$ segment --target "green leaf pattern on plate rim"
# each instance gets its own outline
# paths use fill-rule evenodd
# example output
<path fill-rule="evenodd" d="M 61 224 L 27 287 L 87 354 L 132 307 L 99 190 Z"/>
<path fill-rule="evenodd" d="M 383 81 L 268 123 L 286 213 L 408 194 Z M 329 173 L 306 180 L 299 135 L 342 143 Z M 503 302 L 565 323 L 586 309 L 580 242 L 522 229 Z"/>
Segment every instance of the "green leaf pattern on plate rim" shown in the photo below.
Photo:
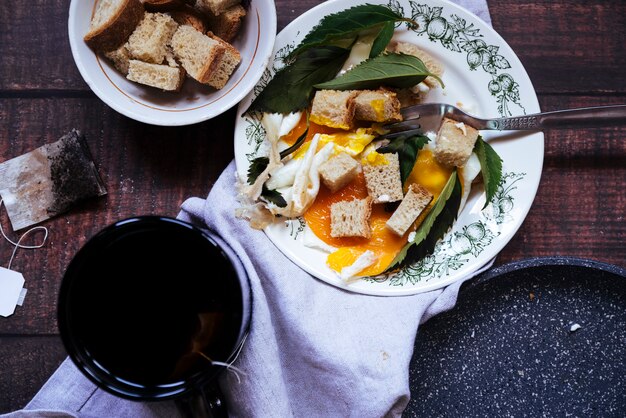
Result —
<path fill-rule="evenodd" d="M 436 246 L 433 254 L 416 263 L 397 272 L 374 277 L 367 277 L 362 279 L 372 283 L 385 283 L 392 286 L 414 285 L 419 282 L 449 275 L 451 271 L 458 270 L 470 260 L 469 256 L 476 257 L 500 234 L 498 226 L 512 221 L 510 213 L 514 206 L 516 183 L 525 177 L 526 173 L 509 173 L 504 174 L 496 194 L 489 206 L 481 212 L 481 219 L 463 227 L 460 231 L 449 233 Z M 443 7 L 434 7 L 409 1 L 411 9 L 411 18 L 419 24 L 418 28 L 407 27 L 419 36 L 425 36 L 432 42 L 439 42 L 446 49 L 460 53 L 465 53 L 467 65 L 471 71 L 483 70 L 492 77 L 487 87 L 489 92 L 497 100 L 499 113 L 504 117 L 519 113 L 512 110 L 515 105 L 520 113 L 527 114 L 520 102 L 519 85 L 510 74 L 502 71 L 512 67 L 508 60 L 498 53 L 499 46 L 485 44 L 480 29 L 453 13 L 448 18 L 442 17 Z M 267 68 L 253 91 L 254 97 L 259 94 L 278 70 L 288 64 L 286 58 L 296 46 L 293 42 L 284 46 L 277 51 L 271 65 Z M 245 134 L 252 151 L 246 155 L 249 162 L 257 157 L 266 133 L 257 117 L 243 116 L 248 124 L 245 130 Z M 300 217 L 285 224 L 290 230 L 289 234 L 295 241 L 306 226 L 304 218 Z M 405 17 L 404 8 L 398 0 L 390 0 L 387 6 Z"/>

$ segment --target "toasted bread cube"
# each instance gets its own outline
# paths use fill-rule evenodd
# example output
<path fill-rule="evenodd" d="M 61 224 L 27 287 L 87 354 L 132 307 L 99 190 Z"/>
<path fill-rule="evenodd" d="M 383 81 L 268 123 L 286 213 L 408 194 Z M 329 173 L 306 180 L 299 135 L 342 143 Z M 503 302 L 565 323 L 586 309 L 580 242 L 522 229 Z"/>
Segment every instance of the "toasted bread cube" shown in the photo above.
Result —
<path fill-rule="evenodd" d="M 246 10 L 240 3 L 227 9 L 217 16 L 207 12 L 207 20 L 209 29 L 217 36 L 227 42 L 231 42 L 236 36 L 241 26 L 243 18 L 246 16 Z"/>
<path fill-rule="evenodd" d="M 434 153 L 436 159 L 441 163 L 448 166 L 454 166 L 459 167 L 465 165 L 469 158 L 472 152 L 479 133 L 477 130 L 468 125 L 453 120 L 445 117 L 438 132 L 436 140 L 436 145 Z"/>
<path fill-rule="evenodd" d="M 325 186 L 329 188 L 333 193 L 339 190 L 354 180 L 354 178 L 358 175 L 360 164 L 348 154 L 343 152 L 323 163 L 319 168 L 319 172 Z"/>
<path fill-rule="evenodd" d="M 386 227 L 399 236 L 403 236 L 413 224 L 418 217 L 430 203 L 434 196 L 426 189 L 420 185 L 414 183 L 410 185 L 406 194 L 398 207 L 386 223 Z"/>
<path fill-rule="evenodd" d="M 207 32 L 207 36 L 216 41 L 226 49 L 221 59 L 217 70 L 213 77 L 213 81 L 211 85 L 216 88 L 219 89 L 223 88 L 227 82 L 237 66 L 241 61 L 241 55 L 237 49 L 229 43 L 216 36 L 210 32 Z"/>
<path fill-rule="evenodd" d="M 347 130 L 350 130 L 353 126 L 353 122 L 355 110 L 355 99 L 359 92 L 353 91 L 319 90 L 314 97 L 310 117 L 310 121 L 320 125 Z"/>
<path fill-rule="evenodd" d="M 209 37 L 187 25 L 181 25 L 174 34 L 171 41 L 171 47 L 176 57 L 190 76 L 199 82 L 205 84 L 215 87 L 220 86 L 222 81 L 219 74 L 223 56 L 226 52 L 226 48 L 219 42 Z"/>
<path fill-rule="evenodd" d="M 242 2 L 239 0 L 196 0 L 196 8 L 197 8 L 205 12 L 208 12 L 216 16 L 220 15 L 228 9 Z"/>
<path fill-rule="evenodd" d="M 158 64 L 162 64 L 166 57 L 167 51 L 167 45 L 179 25 L 168 15 L 161 13 L 152 13 L 146 12 L 143 18 L 135 30 L 130 36 L 128 42 L 128 49 L 132 58 L 149 63 Z"/>
<path fill-rule="evenodd" d="M 368 197 L 364 199 L 355 199 L 351 201 L 342 201 L 331 204 L 331 237 L 356 237 L 371 238 L 371 229 L 369 225 L 369 220 L 371 213 L 372 198 Z"/>
<path fill-rule="evenodd" d="M 143 5 L 140 0 L 99 0 L 96 5 L 96 9 L 89 26 L 89 31 L 84 37 L 84 41 L 92 48 L 98 51 L 111 51 L 116 49 L 126 42 L 133 31 L 142 18 L 144 13 Z"/>
<path fill-rule="evenodd" d="M 129 60 L 129 70 L 126 78 L 135 82 L 154 87 L 159 88 L 165 91 L 179 91 L 183 83 L 186 74 L 182 68 L 177 68 L 166 65 L 148 63 L 137 60 Z"/>
<path fill-rule="evenodd" d="M 126 75 L 128 74 L 129 66 L 129 61 L 131 57 L 126 44 L 124 44 L 118 48 L 118 49 L 104 53 L 105 57 L 109 59 L 113 64 L 115 68 L 123 74 Z"/>
<path fill-rule="evenodd" d="M 186 2 L 183 0 L 142 0 L 144 6 L 148 11 L 153 12 L 168 12 L 176 10 L 184 6 Z"/>
<path fill-rule="evenodd" d="M 398 154 L 393 153 L 382 154 L 386 163 L 364 164 L 363 169 L 369 196 L 373 198 L 373 203 L 382 203 L 400 201 L 403 197 L 403 192 Z"/>
<path fill-rule="evenodd" d="M 355 119 L 364 121 L 379 122 L 395 122 L 403 120 L 400 111 L 400 103 L 395 92 L 384 90 L 365 90 L 359 92 L 355 100 Z"/>
<path fill-rule="evenodd" d="M 194 8 L 188 5 L 186 5 L 179 9 L 170 12 L 171 17 L 180 25 L 187 25 L 191 26 L 199 32 L 204 33 L 208 30 L 205 20 L 204 16 Z"/>

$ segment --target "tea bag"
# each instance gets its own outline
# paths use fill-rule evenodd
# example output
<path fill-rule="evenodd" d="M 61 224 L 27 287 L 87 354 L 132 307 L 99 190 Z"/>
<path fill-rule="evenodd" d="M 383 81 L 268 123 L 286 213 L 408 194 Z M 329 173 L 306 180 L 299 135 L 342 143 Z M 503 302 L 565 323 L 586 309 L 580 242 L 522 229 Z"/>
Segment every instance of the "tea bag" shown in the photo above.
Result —
<path fill-rule="evenodd" d="M 0 164 L 0 196 L 4 201 L 13 229 L 16 231 L 40 222 L 67 211 L 77 202 L 92 197 L 106 195 L 106 189 L 98 173 L 83 135 L 78 130 L 73 130 L 58 140 Z"/>

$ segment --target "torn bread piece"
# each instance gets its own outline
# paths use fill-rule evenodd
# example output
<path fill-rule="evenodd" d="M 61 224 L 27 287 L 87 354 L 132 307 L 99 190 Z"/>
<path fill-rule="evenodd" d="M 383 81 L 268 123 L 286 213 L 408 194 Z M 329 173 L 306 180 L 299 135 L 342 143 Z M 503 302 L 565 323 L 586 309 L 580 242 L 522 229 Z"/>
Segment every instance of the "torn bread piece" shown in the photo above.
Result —
<path fill-rule="evenodd" d="M 87 33 L 84 37 L 84 41 L 92 48 L 96 50 L 105 52 L 117 49 L 128 40 L 128 38 L 144 15 L 144 9 L 140 0 L 100 0 L 98 2 Z"/>
<path fill-rule="evenodd" d="M 459 167 L 465 165 L 473 151 L 474 146 L 479 134 L 477 130 L 470 126 L 445 117 L 437 134 L 436 143 L 434 154 L 437 161 L 447 166 L 452 166 Z"/>
<path fill-rule="evenodd" d="M 179 91 L 185 79 L 185 73 L 184 69 L 165 65 L 148 63 L 137 60 L 130 60 L 127 78 L 132 81 L 149 86 L 158 88 L 167 91 Z"/>
<path fill-rule="evenodd" d="M 227 9 L 222 13 L 217 16 L 207 12 L 207 21 L 209 30 L 217 36 L 227 42 L 231 42 L 236 36 L 240 30 L 243 18 L 246 16 L 246 10 L 240 3 Z"/>
<path fill-rule="evenodd" d="M 355 99 L 355 119 L 363 121 L 380 122 L 395 122 L 403 120 L 400 111 L 400 103 L 395 92 L 380 89 L 382 90 L 364 90 L 359 92 Z"/>
<path fill-rule="evenodd" d="M 366 250 L 365 252 L 360 255 L 354 263 L 349 266 L 343 267 L 339 275 L 341 279 L 346 280 L 353 278 L 359 273 L 365 269 L 371 266 L 378 261 L 378 259 L 374 252 L 370 250 Z"/>
<path fill-rule="evenodd" d="M 359 172 L 360 164 L 353 158 L 345 152 L 342 152 L 329 160 L 320 166 L 319 171 L 321 177 L 324 185 L 330 189 L 334 193 L 353 181 Z"/>
<path fill-rule="evenodd" d="M 340 129 L 349 130 L 353 127 L 353 123 L 356 103 L 355 99 L 358 94 L 358 91 L 318 90 L 314 97 L 312 103 L 311 113 L 309 117 L 310 121 L 317 124 Z"/>
<path fill-rule="evenodd" d="M 126 75 L 128 74 L 129 66 L 129 61 L 131 58 L 129 50 L 128 52 L 127 44 L 123 44 L 123 45 L 116 49 L 112 51 L 106 52 L 104 53 L 105 57 L 109 59 L 113 64 L 115 68 L 123 74 Z"/>
<path fill-rule="evenodd" d="M 339 237 L 356 237 L 371 238 L 371 229 L 369 224 L 369 220 L 371 213 L 372 198 L 368 197 L 364 199 L 356 199 L 349 201 L 342 201 L 331 204 L 331 236 L 336 238 Z"/>
<path fill-rule="evenodd" d="M 398 207 L 386 223 L 386 227 L 399 236 L 403 236 L 413 224 L 418 217 L 426 208 L 432 200 L 433 196 L 428 190 L 421 186 L 415 183 L 410 185 L 406 194 Z"/>
<path fill-rule="evenodd" d="M 383 161 L 379 158 L 372 164 L 363 164 L 363 171 L 369 196 L 373 198 L 373 203 L 382 203 L 400 201 L 403 197 L 403 193 L 398 153 L 386 153 L 379 155 L 383 157 Z"/>
<path fill-rule="evenodd" d="M 170 11 L 170 16 L 180 25 L 187 25 L 191 26 L 199 32 L 204 33 L 209 29 L 204 18 L 198 11 L 189 5 L 185 5 L 185 6 L 177 10 Z"/>
<path fill-rule="evenodd" d="M 142 20 L 130 36 L 128 42 L 128 49 L 132 58 L 149 63 L 158 64 L 162 64 L 166 58 L 167 52 L 167 46 L 179 25 L 168 15 L 163 13 L 154 13 L 146 12 Z"/>

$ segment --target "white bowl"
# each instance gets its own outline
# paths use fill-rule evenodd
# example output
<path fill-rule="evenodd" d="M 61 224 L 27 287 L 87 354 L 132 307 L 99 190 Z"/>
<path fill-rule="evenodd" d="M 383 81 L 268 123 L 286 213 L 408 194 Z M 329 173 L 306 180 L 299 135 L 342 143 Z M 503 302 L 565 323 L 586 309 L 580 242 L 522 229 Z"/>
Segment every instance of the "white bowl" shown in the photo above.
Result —
<path fill-rule="evenodd" d="M 190 125 L 210 119 L 228 110 L 244 98 L 253 88 L 264 72 L 273 49 L 276 32 L 276 12 L 273 0 L 251 0 L 239 34 L 232 44 L 240 51 L 242 60 L 224 88 L 216 90 L 187 78 L 180 92 L 166 92 L 129 81 L 106 59 L 96 54 L 84 42 L 83 37 L 87 33 L 96 0 L 72 0 L 70 5 L 68 27 L 70 45 L 75 62 L 83 78 L 95 94 L 108 105 L 120 113 L 135 120 L 155 125 L 168 126 Z"/>

